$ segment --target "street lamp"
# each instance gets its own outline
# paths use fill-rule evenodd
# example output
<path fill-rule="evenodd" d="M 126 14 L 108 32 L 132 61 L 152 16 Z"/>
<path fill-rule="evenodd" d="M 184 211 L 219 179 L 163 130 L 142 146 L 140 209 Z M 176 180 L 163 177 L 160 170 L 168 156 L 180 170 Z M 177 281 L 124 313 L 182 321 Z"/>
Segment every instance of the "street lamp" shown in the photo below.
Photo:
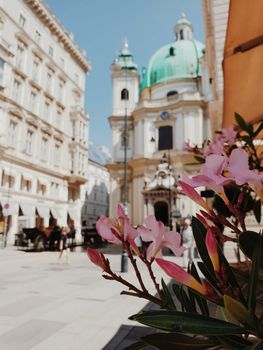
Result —
<path fill-rule="evenodd" d="M 124 173 L 123 200 L 123 204 L 126 216 L 128 213 L 128 164 L 127 160 L 128 142 L 128 120 L 127 105 L 128 95 L 128 91 L 125 87 L 124 93 L 125 91 L 124 98 L 125 104 L 124 125 L 123 137 L 124 153 Z M 127 252 L 126 252 L 123 247 L 122 251 L 121 260 L 121 272 L 128 272 L 128 257 Z M 127 72 L 125 68 L 125 85 L 127 85 Z"/>

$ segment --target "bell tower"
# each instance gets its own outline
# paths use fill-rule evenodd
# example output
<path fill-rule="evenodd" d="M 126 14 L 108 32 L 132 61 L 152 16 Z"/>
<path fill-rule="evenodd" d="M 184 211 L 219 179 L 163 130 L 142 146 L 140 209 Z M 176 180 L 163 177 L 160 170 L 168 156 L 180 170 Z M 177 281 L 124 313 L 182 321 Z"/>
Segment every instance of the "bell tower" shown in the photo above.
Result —
<path fill-rule="evenodd" d="M 132 152 L 132 126 L 131 115 L 138 102 L 139 96 L 139 88 L 140 76 L 138 72 L 137 64 L 133 61 L 133 56 L 129 50 L 128 42 L 125 38 L 122 48 L 116 57 L 114 62 L 111 66 L 112 88 L 112 115 L 109 120 L 112 129 L 113 153 L 113 161 L 119 161 L 123 160 L 123 150 L 127 142 L 127 158 L 130 159 Z"/>

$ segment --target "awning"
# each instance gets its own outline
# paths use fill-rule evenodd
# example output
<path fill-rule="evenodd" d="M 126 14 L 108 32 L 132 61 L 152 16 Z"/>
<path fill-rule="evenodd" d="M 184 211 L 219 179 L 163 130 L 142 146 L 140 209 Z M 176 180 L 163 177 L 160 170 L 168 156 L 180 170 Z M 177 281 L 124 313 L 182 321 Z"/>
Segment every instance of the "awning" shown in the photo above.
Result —
<path fill-rule="evenodd" d="M 79 220 L 79 216 L 77 208 L 75 208 L 69 207 L 68 209 L 68 213 L 70 217 L 73 221 L 77 221 Z"/>
<path fill-rule="evenodd" d="M 224 52 L 224 60 L 223 64 L 224 76 L 224 101 L 223 126 L 233 125 L 235 112 L 241 115 L 248 122 L 253 123 L 262 120 L 263 116 L 262 106 L 263 94 L 262 86 L 263 72 L 263 23 L 262 19 L 263 5 L 263 0 L 257 0 L 249 1 L 245 0 L 231 0 L 229 10 L 228 24 Z"/>
<path fill-rule="evenodd" d="M 36 208 L 38 213 L 40 217 L 45 218 L 49 218 L 50 216 L 50 208 L 45 206 L 39 205 L 38 204 Z"/>
<path fill-rule="evenodd" d="M 61 217 L 59 210 L 56 208 L 50 208 L 52 216 L 56 219 L 60 219 Z"/>
<path fill-rule="evenodd" d="M 20 207 L 22 211 L 23 215 L 23 216 L 30 217 L 34 217 L 35 215 L 35 207 L 33 205 L 25 203 L 20 203 Z"/>
<path fill-rule="evenodd" d="M 13 202 L 9 200 L 2 200 L 1 203 L 2 208 L 3 212 L 3 215 L 6 216 L 13 215 L 17 215 L 18 213 L 18 203 Z"/>

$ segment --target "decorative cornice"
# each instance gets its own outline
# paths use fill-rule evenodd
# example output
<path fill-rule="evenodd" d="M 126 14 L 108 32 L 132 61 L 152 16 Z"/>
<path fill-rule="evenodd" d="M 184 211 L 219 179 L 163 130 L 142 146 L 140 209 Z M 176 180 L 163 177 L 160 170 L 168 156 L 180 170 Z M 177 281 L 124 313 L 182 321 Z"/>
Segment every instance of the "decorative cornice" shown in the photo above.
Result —
<path fill-rule="evenodd" d="M 81 50 L 71 38 L 69 33 L 67 33 L 51 11 L 44 2 L 43 0 L 24 0 L 25 2 L 32 11 L 45 26 L 48 27 L 52 34 L 57 37 L 58 41 L 64 45 L 64 48 L 71 56 L 81 67 L 86 73 L 91 70 L 91 65 L 89 61 L 85 58 L 83 53 Z"/>

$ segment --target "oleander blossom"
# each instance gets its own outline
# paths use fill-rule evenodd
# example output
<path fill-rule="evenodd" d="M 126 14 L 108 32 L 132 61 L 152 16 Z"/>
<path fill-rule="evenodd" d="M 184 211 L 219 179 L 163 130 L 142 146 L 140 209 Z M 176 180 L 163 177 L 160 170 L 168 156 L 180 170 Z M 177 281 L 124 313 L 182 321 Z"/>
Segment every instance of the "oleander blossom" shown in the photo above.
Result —
<path fill-rule="evenodd" d="M 136 229 L 131 226 L 129 222 L 129 218 L 126 215 L 121 205 L 119 203 L 117 206 L 117 218 L 112 219 L 105 216 L 101 215 L 99 219 L 96 223 L 96 228 L 98 233 L 102 238 L 111 243 L 118 244 L 122 244 L 123 241 L 129 241 L 129 240 L 133 241 L 138 235 Z"/>
<path fill-rule="evenodd" d="M 150 215 L 144 220 L 144 224 L 138 227 L 137 230 L 143 241 L 147 242 L 151 242 L 147 250 L 147 259 L 150 260 L 153 258 L 162 256 L 162 248 L 165 247 L 171 249 L 174 254 L 180 257 L 185 249 L 181 245 L 181 238 L 180 234 L 175 231 L 165 231 L 165 226 L 161 221 L 157 221 L 154 215 Z"/>
<path fill-rule="evenodd" d="M 236 148 L 231 153 L 229 159 L 229 163 L 227 168 L 229 172 L 234 178 L 237 185 L 243 185 L 246 183 L 257 193 L 263 201 L 263 175 L 249 169 L 249 156 L 246 151 L 242 149 Z"/>
<path fill-rule="evenodd" d="M 235 144 L 236 140 L 237 130 L 236 126 L 229 126 L 229 127 L 222 129 L 221 133 L 217 136 L 214 142 L 211 142 L 205 146 L 204 152 L 204 156 L 206 157 L 212 154 L 224 155 L 226 154 L 225 150 L 225 146 L 226 144 L 230 146 L 234 144 Z"/>
<path fill-rule="evenodd" d="M 220 194 L 224 192 L 224 185 L 229 182 L 234 180 L 230 179 L 232 178 L 227 178 L 222 175 L 222 173 L 225 169 L 227 165 L 227 157 L 223 155 L 213 154 L 207 156 L 205 163 L 201 167 L 200 175 L 196 175 L 191 178 L 185 175 L 182 180 L 185 183 L 195 188 L 197 187 L 204 186 L 209 188 L 213 190 L 217 193 Z"/>

